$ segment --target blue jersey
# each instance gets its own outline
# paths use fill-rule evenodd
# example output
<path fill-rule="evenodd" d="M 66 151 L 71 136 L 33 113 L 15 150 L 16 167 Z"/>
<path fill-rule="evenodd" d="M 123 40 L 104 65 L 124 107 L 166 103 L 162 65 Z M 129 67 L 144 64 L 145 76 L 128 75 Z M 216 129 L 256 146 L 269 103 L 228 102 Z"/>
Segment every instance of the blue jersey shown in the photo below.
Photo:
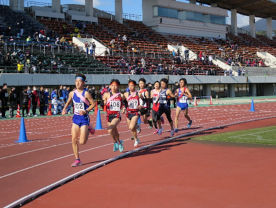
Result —
<path fill-rule="evenodd" d="M 159 95 L 159 101 L 161 109 L 162 107 L 164 108 L 168 108 L 170 104 L 168 99 L 167 96 L 167 89 L 162 90 L 162 88 Z"/>
<path fill-rule="evenodd" d="M 74 106 L 74 110 L 73 123 L 79 126 L 80 127 L 86 125 L 90 126 L 89 125 L 90 120 L 89 119 L 89 114 L 81 115 L 78 113 L 83 110 L 85 111 L 89 106 L 82 101 L 77 95 L 74 91 L 73 100 Z M 86 90 L 83 90 L 82 95 L 84 98 Z"/>
<path fill-rule="evenodd" d="M 79 115 L 79 113 L 82 109 L 83 110 L 85 111 L 89 106 L 80 99 L 74 91 L 73 99 L 74 107 L 74 113 L 75 115 Z M 86 90 L 83 90 L 82 95 L 84 98 L 85 96 L 85 94 Z"/>
<path fill-rule="evenodd" d="M 188 108 L 188 98 L 185 94 L 184 96 L 184 92 L 183 93 L 179 87 L 178 94 L 178 99 L 177 106 L 181 108 L 181 110 L 184 110 Z M 186 88 L 184 88 L 184 90 L 185 92 Z"/>

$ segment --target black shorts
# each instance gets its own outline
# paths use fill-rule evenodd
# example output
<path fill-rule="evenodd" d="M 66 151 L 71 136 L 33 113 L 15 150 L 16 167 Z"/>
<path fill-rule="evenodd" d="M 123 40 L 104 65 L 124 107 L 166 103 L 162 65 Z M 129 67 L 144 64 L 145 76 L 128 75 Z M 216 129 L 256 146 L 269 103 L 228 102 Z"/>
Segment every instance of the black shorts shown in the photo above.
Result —
<path fill-rule="evenodd" d="M 118 114 L 107 114 L 107 120 L 108 122 L 112 122 L 113 119 L 118 118 L 121 120 L 121 118 L 120 113 L 116 113 Z"/>
<path fill-rule="evenodd" d="M 129 120 L 130 120 L 135 116 L 139 116 L 139 113 L 137 112 L 127 112 L 126 115 Z"/>
<path fill-rule="evenodd" d="M 169 122 L 172 122 L 171 113 L 171 111 L 169 107 L 160 107 L 158 112 L 157 115 L 157 119 L 158 121 L 164 112 Z"/>
<path fill-rule="evenodd" d="M 147 108 L 144 108 L 140 109 L 141 116 L 142 115 L 146 115 L 148 118 L 150 115 L 150 110 Z"/>

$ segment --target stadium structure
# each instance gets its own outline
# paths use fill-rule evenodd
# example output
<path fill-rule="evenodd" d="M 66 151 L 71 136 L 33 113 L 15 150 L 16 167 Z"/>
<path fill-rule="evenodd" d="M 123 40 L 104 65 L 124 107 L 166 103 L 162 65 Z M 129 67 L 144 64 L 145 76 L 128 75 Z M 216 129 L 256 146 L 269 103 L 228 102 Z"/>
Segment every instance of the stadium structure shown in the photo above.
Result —
<path fill-rule="evenodd" d="M 1 46 L 0 75 L 0 84 L 6 83 L 10 86 L 43 85 L 49 86 L 64 85 L 71 85 L 74 79 L 74 73 L 79 72 L 87 74 L 88 84 L 99 85 L 107 84 L 114 77 L 118 78 L 123 84 L 127 84 L 129 78 L 137 80 L 141 77 L 145 77 L 149 83 L 167 76 L 171 85 L 182 77 L 187 78 L 192 93 L 197 96 L 205 96 L 216 95 L 220 97 L 253 96 L 276 95 L 276 40 L 273 34 L 272 21 L 276 19 L 276 0 L 191 0 L 186 2 L 179 2 L 175 0 L 142 0 L 142 18 L 136 15 L 123 14 L 123 0 L 115 0 L 115 13 L 103 11 L 93 8 L 93 0 L 85 0 L 85 5 L 61 4 L 60 0 L 52 0 L 52 4 L 48 4 L 21 0 L 10 0 L 8 4 L 3 1 L 0 10 Z M 265 18 L 267 23 L 266 36 L 256 35 L 255 17 Z M 250 32 L 241 30 L 237 26 L 237 13 L 249 16 Z M 231 10 L 231 25 L 226 25 L 227 12 Z"/>

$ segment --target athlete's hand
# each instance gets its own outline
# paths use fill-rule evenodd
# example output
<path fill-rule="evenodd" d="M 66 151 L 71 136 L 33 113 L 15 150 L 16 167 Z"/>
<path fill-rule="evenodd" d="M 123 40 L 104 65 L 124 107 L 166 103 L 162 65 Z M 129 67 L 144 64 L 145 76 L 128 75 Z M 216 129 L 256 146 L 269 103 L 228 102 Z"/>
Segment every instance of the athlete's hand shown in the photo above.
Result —
<path fill-rule="evenodd" d="M 62 115 L 68 114 L 67 113 L 66 109 L 63 109 L 62 111 Z"/>
<path fill-rule="evenodd" d="M 123 114 L 127 113 L 126 112 L 126 108 L 123 108 L 122 111 Z"/>
<path fill-rule="evenodd" d="M 81 115 L 86 115 L 88 113 L 86 111 L 82 110 L 78 113 Z"/>

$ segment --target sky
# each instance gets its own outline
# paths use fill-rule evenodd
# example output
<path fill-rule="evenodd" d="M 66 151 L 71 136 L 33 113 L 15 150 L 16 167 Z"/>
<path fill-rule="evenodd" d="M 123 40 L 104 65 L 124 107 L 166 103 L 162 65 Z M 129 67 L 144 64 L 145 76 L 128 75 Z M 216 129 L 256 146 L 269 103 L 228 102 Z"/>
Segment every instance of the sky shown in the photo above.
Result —
<path fill-rule="evenodd" d="M 123 0 L 123 13 L 133 14 L 142 15 L 142 0 Z M 109 11 L 114 12 L 115 10 L 115 0 L 93 0 L 94 7 L 105 11 Z M 238 14 L 238 27 L 240 27 L 245 26 L 249 24 L 249 17 L 247 16 L 242 15 Z M 71 3 L 84 4 L 85 0 L 61 0 L 61 3 L 64 4 Z M 231 18 L 231 14 L 232 13 L 228 12 L 229 17 L 227 19 L 227 24 L 230 24 Z M 189 2 L 186 0 L 178 0 L 176 1 L 185 2 Z M 259 19 L 261 18 L 256 18 L 256 22 Z"/>

